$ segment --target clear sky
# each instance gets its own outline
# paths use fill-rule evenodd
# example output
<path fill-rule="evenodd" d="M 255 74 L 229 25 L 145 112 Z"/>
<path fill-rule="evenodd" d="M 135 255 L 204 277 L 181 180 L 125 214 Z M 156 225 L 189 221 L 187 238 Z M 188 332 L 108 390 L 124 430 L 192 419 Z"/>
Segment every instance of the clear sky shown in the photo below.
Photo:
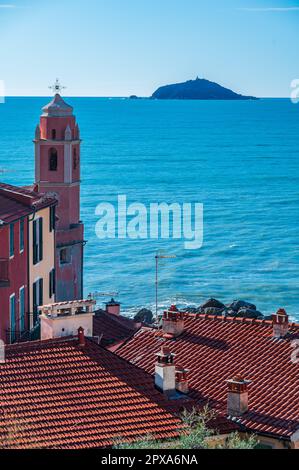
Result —
<path fill-rule="evenodd" d="M 183 81 L 199 76 L 219 83 L 241 93 L 262 96 L 285 97 L 290 95 L 290 82 L 299 76 L 299 1 L 277 0 L 0 0 L 0 79 L 5 81 L 6 95 L 49 95 L 48 87 L 58 76 L 67 87 L 65 96 L 126 96 L 130 94 L 149 96 L 159 85 Z"/>

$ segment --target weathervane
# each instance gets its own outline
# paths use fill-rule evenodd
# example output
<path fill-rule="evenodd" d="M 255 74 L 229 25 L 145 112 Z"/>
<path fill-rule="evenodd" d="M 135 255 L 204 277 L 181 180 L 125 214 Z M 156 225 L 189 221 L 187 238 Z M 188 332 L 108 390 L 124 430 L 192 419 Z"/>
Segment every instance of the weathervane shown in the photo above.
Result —
<path fill-rule="evenodd" d="M 50 88 L 56 95 L 56 93 L 60 93 L 62 90 L 66 88 L 66 87 L 61 85 L 58 78 L 57 78 L 54 84 L 55 85 L 49 86 L 49 90 Z"/>

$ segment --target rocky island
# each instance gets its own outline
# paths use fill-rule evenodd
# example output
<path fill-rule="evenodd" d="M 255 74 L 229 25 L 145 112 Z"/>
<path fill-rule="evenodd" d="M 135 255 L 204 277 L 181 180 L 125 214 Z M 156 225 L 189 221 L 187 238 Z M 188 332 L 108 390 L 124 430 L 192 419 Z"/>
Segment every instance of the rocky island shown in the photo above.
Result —
<path fill-rule="evenodd" d="M 252 96 L 246 96 L 236 93 L 231 90 L 211 81 L 197 77 L 195 80 L 190 80 L 183 83 L 172 84 L 160 87 L 155 91 L 151 97 L 153 99 L 170 99 L 193 100 L 253 100 L 258 99 Z"/>

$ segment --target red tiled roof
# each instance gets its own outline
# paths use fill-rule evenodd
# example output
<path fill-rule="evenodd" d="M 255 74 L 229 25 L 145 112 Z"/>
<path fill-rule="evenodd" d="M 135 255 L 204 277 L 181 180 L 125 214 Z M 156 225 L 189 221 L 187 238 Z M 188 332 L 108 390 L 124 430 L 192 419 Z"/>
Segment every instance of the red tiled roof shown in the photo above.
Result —
<path fill-rule="evenodd" d="M 101 338 L 101 345 L 108 346 L 112 344 L 118 343 L 127 339 L 133 335 L 140 327 L 142 325 L 135 322 L 131 319 L 120 315 L 110 314 L 103 310 L 97 310 L 93 319 L 93 335 Z"/>
<path fill-rule="evenodd" d="M 111 446 L 120 436 L 124 440 L 134 440 L 150 433 L 159 438 L 170 438 L 177 437 L 181 421 L 171 413 L 169 401 L 155 389 L 152 377 L 148 374 L 87 339 L 85 347 L 80 349 L 77 338 L 64 338 L 64 339 L 36 342 L 7 346 L 6 351 L 6 363 L 0 365 L 0 439 L 1 447 L 25 448 L 86 448 Z"/>
<path fill-rule="evenodd" d="M 239 419 L 238 423 L 253 431 L 288 438 L 299 428 L 299 365 L 291 362 L 291 355 L 294 350 L 291 340 L 299 338 L 299 325 L 292 324 L 287 339 L 276 339 L 272 337 L 272 321 L 252 320 L 240 318 L 225 318 L 214 316 L 187 314 L 185 318 L 185 331 L 175 340 L 162 340 L 162 330 L 142 329 L 117 350 L 117 354 L 135 364 L 151 374 L 154 373 L 155 354 L 160 350 L 161 344 L 165 344 L 176 356 L 176 362 L 189 370 L 190 396 L 200 404 L 208 403 L 224 416 L 226 415 L 227 395 L 227 387 L 226 380 L 239 373 L 252 382 L 249 386 L 249 411 Z"/>
<path fill-rule="evenodd" d="M 5 223 L 10 223 L 21 218 L 29 215 L 35 211 L 54 204 L 58 202 L 53 198 L 48 197 L 45 195 L 22 187 L 18 187 L 2 183 L 0 183 L 0 219 Z"/>

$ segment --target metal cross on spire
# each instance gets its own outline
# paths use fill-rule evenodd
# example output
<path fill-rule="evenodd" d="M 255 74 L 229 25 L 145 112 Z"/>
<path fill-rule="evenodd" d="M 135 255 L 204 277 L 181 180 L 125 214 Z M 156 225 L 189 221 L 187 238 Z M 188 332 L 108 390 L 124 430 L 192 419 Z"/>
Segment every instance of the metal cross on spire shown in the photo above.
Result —
<path fill-rule="evenodd" d="M 62 90 L 66 88 L 66 87 L 61 85 L 59 79 L 57 78 L 54 84 L 55 85 L 49 86 L 49 90 L 50 88 L 56 95 L 56 93 L 60 93 Z"/>

